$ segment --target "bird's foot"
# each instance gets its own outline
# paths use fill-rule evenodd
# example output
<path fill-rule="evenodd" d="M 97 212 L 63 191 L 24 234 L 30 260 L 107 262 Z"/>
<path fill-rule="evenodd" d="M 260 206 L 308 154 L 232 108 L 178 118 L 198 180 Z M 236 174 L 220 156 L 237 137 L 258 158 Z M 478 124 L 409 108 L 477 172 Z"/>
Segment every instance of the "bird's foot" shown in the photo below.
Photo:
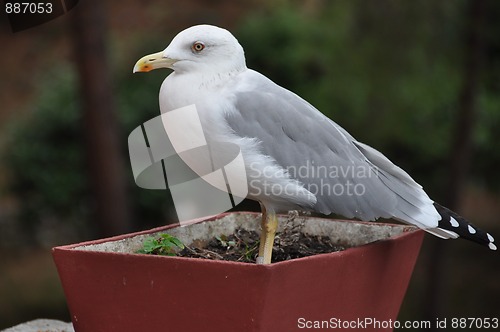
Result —
<path fill-rule="evenodd" d="M 257 264 L 271 264 L 272 251 L 276 232 L 278 225 L 278 220 L 274 211 L 267 211 L 263 209 L 262 223 L 262 227 L 260 239 L 259 254 L 256 261 Z"/>

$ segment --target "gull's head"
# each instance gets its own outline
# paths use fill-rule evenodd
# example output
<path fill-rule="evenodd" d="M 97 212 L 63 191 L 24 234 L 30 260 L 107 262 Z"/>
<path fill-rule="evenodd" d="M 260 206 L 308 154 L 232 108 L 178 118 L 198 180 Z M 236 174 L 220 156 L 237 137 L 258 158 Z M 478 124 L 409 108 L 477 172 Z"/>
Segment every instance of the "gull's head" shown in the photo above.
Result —
<path fill-rule="evenodd" d="M 137 61 L 132 72 L 147 72 L 159 68 L 170 68 L 177 72 L 202 72 L 225 73 L 242 70 L 246 68 L 244 53 L 243 49 L 234 36 L 227 30 L 217 27 L 209 25 L 197 25 L 184 30 L 177 34 L 165 50 L 157 53 L 145 56 Z"/>

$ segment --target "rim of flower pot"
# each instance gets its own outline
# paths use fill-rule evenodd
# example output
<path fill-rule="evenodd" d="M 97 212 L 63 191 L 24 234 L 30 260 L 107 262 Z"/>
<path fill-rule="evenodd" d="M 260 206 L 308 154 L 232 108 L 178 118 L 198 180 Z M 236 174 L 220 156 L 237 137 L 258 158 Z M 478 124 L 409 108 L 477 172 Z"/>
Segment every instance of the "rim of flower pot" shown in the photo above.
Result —
<path fill-rule="evenodd" d="M 215 259 L 214 260 L 194 257 L 164 256 L 117 251 L 111 251 L 93 250 L 88 248 L 108 242 L 117 242 L 122 240 L 140 236 L 164 232 L 174 228 L 187 226 L 221 219 L 229 215 L 245 215 L 260 216 L 261 214 L 257 212 L 226 212 L 221 214 L 194 219 L 181 224 L 176 223 L 136 232 L 72 244 L 54 247 L 51 251 L 84 251 L 88 253 L 98 254 L 119 255 L 136 255 L 141 256 L 145 259 L 169 259 L 190 262 L 194 264 L 226 264 L 243 266 L 247 268 L 271 269 L 275 266 L 283 266 L 289 264 L 297 263 L 319 259 L 323 259 L 325 255 L 341 257 L 345 255 L 355 254 L 361 251 L 368 250 L 372 247 L 403 240 L 404 238 L 412 236 L 415 233 L 423 233 L 423 231 L 417 227 L 401 224 L 382 222 L 370 222 L 351 220 L 322 218 L 320 217 L 307 217 L 321 220 L 366 225 L 373 227 L 379 227 L 388 226 L 398 228 L 401 230 L 399 234 L 393 235 L 386 238 L 347 248 L 341 251 L 314 254 L 314 255 L 286 260 L 265 265 L 245 262 L 231 261 Z M 286 215 L 280 215 L 280 217 L 286 217 Z"/>

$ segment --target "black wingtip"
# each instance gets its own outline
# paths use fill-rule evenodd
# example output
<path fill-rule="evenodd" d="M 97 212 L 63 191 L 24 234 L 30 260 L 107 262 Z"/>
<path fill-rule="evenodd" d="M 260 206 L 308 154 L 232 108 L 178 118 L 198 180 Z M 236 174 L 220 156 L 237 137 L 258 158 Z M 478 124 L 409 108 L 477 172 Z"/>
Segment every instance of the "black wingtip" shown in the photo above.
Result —
<path fill-rule="evenodd" d="M 498 250 L 494 242 L 495 240 L 492 235 L 476 227 L 469 222 L 465 219 L 449 209 L 438 204 L 434 203 L 435 208 L 441 216 L 441 220 L 439 222 L 438 227 L 442 229 L 454 232 L 459 235 L 459 237 L 472 241 L 487 247 L 492 250 Z"/>

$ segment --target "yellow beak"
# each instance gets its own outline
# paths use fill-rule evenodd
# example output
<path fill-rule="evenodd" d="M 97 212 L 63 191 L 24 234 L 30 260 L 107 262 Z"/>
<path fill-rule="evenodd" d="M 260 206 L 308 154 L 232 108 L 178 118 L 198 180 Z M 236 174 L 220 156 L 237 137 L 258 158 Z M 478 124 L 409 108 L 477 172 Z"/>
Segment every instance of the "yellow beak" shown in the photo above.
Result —
<path fill-rule="evenodd" d="M 177 60 L 165 57 L 164 58 L 163 51 L 153 54 L 147 55 L 138 60 L 135 65 L 133 69 L 133 73 L 140 72 L 148 72 L 155 69 L 160 68 L 170 68 Z"/>

